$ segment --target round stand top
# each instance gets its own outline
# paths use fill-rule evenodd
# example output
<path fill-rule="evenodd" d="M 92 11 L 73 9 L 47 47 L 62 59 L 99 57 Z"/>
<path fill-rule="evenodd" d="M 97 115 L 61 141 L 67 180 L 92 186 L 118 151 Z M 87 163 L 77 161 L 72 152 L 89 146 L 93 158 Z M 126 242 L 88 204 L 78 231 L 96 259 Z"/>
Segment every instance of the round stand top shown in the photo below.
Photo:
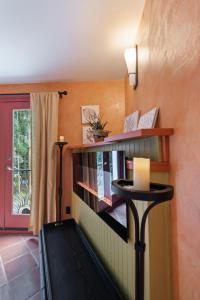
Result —
<path fill-rule="evenodd" d="M 157 183 L 150 183 L 150 191 L 145 191 L 135 190 L 133 185 L 133 181 L 131 180 L 119 179 L 120 180 L 116 180 L 112 181 L 112 189 L 114 193 L 123 197 L 126 199 L 131 199 L 143 201 L 153 201 L 162 202 L 173 199 L 174 190 L 173 186 Z"/>
<path fill-rule="evenodd" d="M 60 142 L 55 142 L 55 145 L 65 145 L 69 143 L 65 141 L 63 141 L 63 142 L 59 141 Z"/>

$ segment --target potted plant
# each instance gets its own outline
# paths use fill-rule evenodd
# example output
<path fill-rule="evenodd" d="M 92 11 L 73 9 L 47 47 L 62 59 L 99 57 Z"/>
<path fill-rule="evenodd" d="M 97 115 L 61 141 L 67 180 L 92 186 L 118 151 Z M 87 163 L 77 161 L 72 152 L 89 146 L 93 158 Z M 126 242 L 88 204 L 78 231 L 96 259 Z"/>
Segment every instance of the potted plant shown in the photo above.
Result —
<path fill-rule="evenodd" d="M 106 128 L 107 122 L 103 122 L 102 120 L 102 116 L 100 115 L 96 116 L 91 114 L 89 117 L 88 121 L 88 125 L 91 127 L 91 131 L 93 134 L 95 142 L 103 141 L 105 137 L 107 137 L 110 131 L 104 129 Z"/>

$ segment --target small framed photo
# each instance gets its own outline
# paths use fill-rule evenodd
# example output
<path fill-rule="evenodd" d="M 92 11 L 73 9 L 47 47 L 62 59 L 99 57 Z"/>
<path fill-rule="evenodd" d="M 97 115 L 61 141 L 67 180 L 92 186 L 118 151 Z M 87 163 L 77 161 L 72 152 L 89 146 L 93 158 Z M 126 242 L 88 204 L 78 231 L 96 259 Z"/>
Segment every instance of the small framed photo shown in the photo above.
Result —
<path fill-rule="evenodd" d="M 93 119 L 97 119 L 99 115 L 99 105 L 90 105 L 86 106 L 81 106 L 81 112 L 82 120 L 82 124 L 87 124 L 90 117 L 92 116 Z"/>
<path fill-rule="evenodd" d="M 158 114 L 159 110 L 159 108 L 155 108 L 157 107 L 154 108 L 140 117 L 138 125 L 138 129 L 141 129 L 154 128 L 156 124 Z"/>
<path fill-rule="evenodd" d="M 139 111 L 136 111 L 126 117 L 124 123 L 124 132 L 128 132 L 136 130 L 138 125 L 140 113 Z"/>
<path fill-rule="evenodd" d="M 90 144 L 94 143 L 94 139 L 93 134 L 90 127 L 88 126 L 86 126 L 82 128 L 82 132 L 83 144 Z"/>

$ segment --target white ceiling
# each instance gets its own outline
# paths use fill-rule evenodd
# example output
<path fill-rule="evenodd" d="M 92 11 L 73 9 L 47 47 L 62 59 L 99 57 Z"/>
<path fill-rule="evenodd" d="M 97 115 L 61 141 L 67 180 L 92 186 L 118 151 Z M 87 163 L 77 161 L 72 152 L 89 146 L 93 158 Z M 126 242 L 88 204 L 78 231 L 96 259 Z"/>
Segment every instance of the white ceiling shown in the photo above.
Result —
<path fill-rule="evenodd" d="M 142 12 L 145 0 L 0 0 L 0 83 L 42 82 L 47 81 L 86 80 L 118 79 L 124 77 L 126 70 L 123 54 L 124 49 L 133 45 L 136 32 Z"/>

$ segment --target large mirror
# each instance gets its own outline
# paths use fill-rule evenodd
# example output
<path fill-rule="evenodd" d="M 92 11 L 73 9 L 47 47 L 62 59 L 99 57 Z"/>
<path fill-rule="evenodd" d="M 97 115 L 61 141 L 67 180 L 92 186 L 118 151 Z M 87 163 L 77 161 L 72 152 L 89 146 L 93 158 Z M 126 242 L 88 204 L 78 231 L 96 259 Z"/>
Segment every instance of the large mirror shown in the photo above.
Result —
<path fill-rule="evenodd" d="M 125 178 L 125 155 L 124 151 L 99 151 L 95 152 L 89 152 L 73 153 L 73 186 L 74 192 L 110 226 L 125 240 L 127 240 L 127 209 L 125 201 L 121 198 L 113 193 L 112 188 L 112 180 L 120 178 Z"/>

